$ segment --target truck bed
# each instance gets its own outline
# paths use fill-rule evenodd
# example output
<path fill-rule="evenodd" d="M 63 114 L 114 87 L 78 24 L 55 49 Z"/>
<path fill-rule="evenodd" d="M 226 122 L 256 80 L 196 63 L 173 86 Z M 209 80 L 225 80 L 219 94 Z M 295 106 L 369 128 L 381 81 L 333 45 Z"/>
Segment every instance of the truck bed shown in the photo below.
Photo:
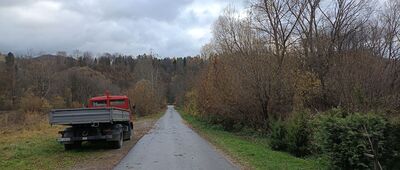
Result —
<path fill-rule="evenodd" d="M 49 114 L 49 121 L 51 125 L 71 125 L 84 124 L 101 123 L 105 123 L 122 122 L 130 120 L 130 112 L 126 110 L 117 108 L 80 108 L 78 109 L 61 109 L 51 110 Z"/>

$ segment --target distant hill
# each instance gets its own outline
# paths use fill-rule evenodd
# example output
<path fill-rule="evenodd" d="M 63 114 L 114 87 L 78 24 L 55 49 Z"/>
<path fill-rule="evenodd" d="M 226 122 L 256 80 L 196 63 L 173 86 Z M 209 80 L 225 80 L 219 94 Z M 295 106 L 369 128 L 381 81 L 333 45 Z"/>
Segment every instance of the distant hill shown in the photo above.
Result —
<path fill-rule="evenodd" d="M 47 55 L 42 55 L 37 57 L 31 58 L 34 60 L 42 61 L 49 60 L 61 60 L 70 59 L 74 59 L 71 57 L 60 56 L 56 55 L 46 54 Z"/>
<path fill-rule="evenodd" d="M 51 68 L 56 72 L 67 69 L 74 66 L 76 64 L 76 60 L 75 59 L 71 57 L 67 57 L 54 55 L 44 55 L 37 57 L 26 60 L 32 63 L 31 64 L 43 65 L 47 67 L 49 69 Z"/>
<path fill-rule="evenodd" d="M 45 63 L 52 62 L 60 63 L 73 62 L 77 61 L 75 59 L 71 57 L 67 57 L 54 55 L 41 55 L 43 56 L 39 56 L 31 59 L 34 61 L 43 62 Z"/>

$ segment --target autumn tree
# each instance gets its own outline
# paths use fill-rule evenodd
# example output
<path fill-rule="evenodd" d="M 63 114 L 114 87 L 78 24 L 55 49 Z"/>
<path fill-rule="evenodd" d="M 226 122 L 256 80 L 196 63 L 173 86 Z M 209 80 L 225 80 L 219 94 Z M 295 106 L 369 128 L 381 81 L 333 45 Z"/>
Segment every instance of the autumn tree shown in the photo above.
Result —
<path fill-rule="evenodd" d="M 186 102 L 191 106 L 196 106 L 200 114 L 211 117 L 218 123 L 229 129 L 245 123 L 257 129 L 268 130 L 270 122 L 276 119 L 287 119 L 293 112 L 309 109 L 316 112 L 324 111 L 333 107 L 342 107 L 349 111 L 358 111 L 363 112 L 371 110 L 379 111 L 388 110 L 392 112 L 399 107 L 399 89 L 395 82 L 399 82 L 398 65 L 398 35 L 397 16 L 394 11 L 398 8 L 397 1 L 387 1 L 383 11 L 374 8 L 373 2 L 360 0 L 338 0 L 332 1 L 308 0 L 283 1 L 267 0 L 254 1 L 246 16 L 241 16 L 233 10 L 228 8 L 216 21 L 213 28 L 213 39 L 202 48 L 202 57 L 206 59 L 208 63 L 207 67 L 202 71 L 196 89 L 188 91 L 186 99 L 198 102 Z"/>
<path fill-rule="evenodd" d="M 147 80 L 142 80 L 138 82 L 137 82 L 135 86 L 131 89 L 129 91 L 129 96 L 132 102 L 134 103 L 135 107 L 135 112 L 140 116 L 142 116 L 156 113 L 159 109 L 159 106 L 157 102 L 156 94 L 151 85 L 151 82 Z"/>
<path fill-rule="evenodd" d="M 9 94 L 8 97 L 11 98 L 11 105 L 14 106 L 16 102 L 16 90 L 17 76 L 18 68 L 16 63 L 14 54 L 10 52 L 9 52 L 5 58 L 6 69 L 7 79 L 6 78 L 8 86 L 7 84 Z"/>

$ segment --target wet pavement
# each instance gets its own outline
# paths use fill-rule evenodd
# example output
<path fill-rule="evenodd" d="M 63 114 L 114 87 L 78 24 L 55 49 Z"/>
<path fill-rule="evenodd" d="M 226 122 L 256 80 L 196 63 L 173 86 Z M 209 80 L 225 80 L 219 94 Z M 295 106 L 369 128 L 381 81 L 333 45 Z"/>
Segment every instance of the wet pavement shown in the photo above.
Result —
<path fill-rule="evenodd" d="M 182 122 L 182 119 L 173 106 L 169 106 L 164 116 L 160 118 L 153 129 L 141 139 L 137 143 L 114 169 L 129 169 L 156 170 L 160 169 L 165 170 L 190 170 L 188 169 L 198 170 L 202 169 L 207 170 L 214 170 L 239 169 L 231 163 L 222 155 L 215 150 L 205 139 L 201 138 L 198 134 L 188 127 Z"/>

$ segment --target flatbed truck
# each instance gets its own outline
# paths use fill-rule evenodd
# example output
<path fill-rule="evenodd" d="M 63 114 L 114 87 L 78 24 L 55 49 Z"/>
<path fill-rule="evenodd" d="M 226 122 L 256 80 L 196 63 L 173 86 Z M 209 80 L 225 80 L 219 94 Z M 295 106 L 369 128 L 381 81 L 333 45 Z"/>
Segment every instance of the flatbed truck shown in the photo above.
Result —
<path fill-rule="evenodd" d="M 121 148 L 124 140 L 130 140 L 132 137 L 133 128 L 131 108 L 128 96 L 110 96 L 108 93 L 104 96 L 93 97 L 89 100 L 89 104 L 87 108 L 58 109 L 51 110 L 49 114 L 49 123 L 52 125 L 63 125 L 67 126 L 64 130 L 59 132 L 60 136 L 57 140 L 64 145 L 65 150 L 75 149 L 80 147 L 83 141 L 106 141 L 110 143 L 112 147 L 116 149 Z"/>

